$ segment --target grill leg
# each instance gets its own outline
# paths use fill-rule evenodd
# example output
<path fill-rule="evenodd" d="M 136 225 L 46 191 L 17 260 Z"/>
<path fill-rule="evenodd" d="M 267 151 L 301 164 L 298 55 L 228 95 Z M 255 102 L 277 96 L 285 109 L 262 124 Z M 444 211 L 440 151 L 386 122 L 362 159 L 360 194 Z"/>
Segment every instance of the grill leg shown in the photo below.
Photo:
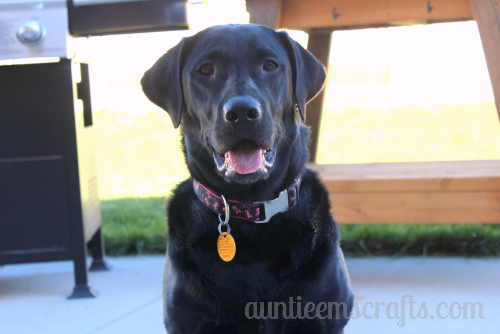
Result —
<path fill-rule="evenodd" d="M 88 244 L 90 250 L 92 254 L 93 261 L 89 270 L 92 271 L 108 271 L 112 268 L 105 259 L 105 255 L 104 246 L 102 235 L 102 226 L 96 232 Z"/>
<path fill-rule="evenodd" d="M 88 284 L 88 278 L 86 264 L 86 251 L 85 244 L 83 244 L 82 247 L 74 247 L 75 254 L 73 259 L 74 265 L 75 285 L 74 289 L 72 293 L 67 299 L 87 298 L 91 298 L 96 297 L 95 293 Z M 82 242 L 84 242 L 83 239 L 82 237 Z"/>

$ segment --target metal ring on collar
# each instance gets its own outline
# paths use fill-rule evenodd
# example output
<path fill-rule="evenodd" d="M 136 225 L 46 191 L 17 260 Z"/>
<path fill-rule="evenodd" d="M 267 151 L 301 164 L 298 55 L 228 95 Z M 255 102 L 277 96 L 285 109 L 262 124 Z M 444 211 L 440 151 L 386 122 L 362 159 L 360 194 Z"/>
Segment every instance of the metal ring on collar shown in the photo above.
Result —
<path fill-rule="evenodd" d="M 218 230 L 221 235 L 224 235 L 221 229 L 223 225 L 227 227 L 227 231 L 226 231 L 229 235 L 230 231 L 229 221 L 230 215 L 230 209 L 228 204 L 224 196 L 222 194 L 221 196 L 222 198 L 224 203 L 225 209 L 225 219 L 226 220 L 222 221 L 221 215 L 218 215 L 220 223 L 218 226 Z"/>
<path fill-rule="evenodd" d="M 228 225 L 230 216 L 230 208 L 224 196 L 222 194 L 221 196 L 222 198 L 224 203 L 225 209 L 225 219 L 223 223 L 220 214 L 219 217 L 220 222 L 224 224 L 224 225 Z"/>
<path fill-rule="evenodd" d="M 221 221 L 219 225 L 218 226 L 218 230 L 221 235 L 224 235 L 222 231 L 222 226 L 226 226 L 227 227 L 227 231 L 226 231 L 229 235 L 230 233 L 230 229 L 231 231 L 229 224 L 225 224 Z"/>

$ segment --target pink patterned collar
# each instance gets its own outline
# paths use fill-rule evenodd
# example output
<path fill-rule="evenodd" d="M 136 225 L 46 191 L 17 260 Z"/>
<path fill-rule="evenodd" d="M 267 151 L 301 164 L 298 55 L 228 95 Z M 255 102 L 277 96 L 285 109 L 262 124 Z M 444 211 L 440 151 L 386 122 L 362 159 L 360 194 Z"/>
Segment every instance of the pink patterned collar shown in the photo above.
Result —
<path fill-rule="evenodd" d="M 276 214 L 288 211 L 297 205 L 300 185 L 301 181 L 300 175 L 289 188 L 282 191 L 276 199 L 268 201 L 249 203 L 244 203 L 234 200 L 228 199 L 227 203 L 230 209 L 230 217 L 248 220 L 257 223 L 266 223 Z M 223 196 L 216 193 L 198 181 L 193 178 L 193 185 L 195 193 L 202 203 L 213 211 L 221 216 L 225 216 L 225 206 Z"/>

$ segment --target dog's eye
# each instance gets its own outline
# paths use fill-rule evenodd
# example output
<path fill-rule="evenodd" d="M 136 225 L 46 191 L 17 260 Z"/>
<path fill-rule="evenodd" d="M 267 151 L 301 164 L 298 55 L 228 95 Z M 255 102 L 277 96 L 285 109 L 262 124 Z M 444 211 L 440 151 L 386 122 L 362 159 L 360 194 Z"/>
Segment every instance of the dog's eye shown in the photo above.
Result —
<path fill-rule="evenodd" d="M 213 67 L 209 64 L 203 64 L 198 70 L 199 73 L 206 75 L 210 75 L 214 73 Z"/>
<path fill-rule="evenodd" d="M 271 60 L 268 60 L 264 63 L 263 68 L 266 71 L 271 71 L 275 70 L 278 66 L 277 63 Z"/>

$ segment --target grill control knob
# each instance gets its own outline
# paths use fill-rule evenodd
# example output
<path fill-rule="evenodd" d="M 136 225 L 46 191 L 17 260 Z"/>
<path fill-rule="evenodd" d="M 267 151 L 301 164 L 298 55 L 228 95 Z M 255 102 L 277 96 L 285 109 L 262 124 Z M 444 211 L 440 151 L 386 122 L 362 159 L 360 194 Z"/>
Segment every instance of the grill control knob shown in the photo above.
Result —
<path fill-rule="evenodd" d="M 35 46 L 41 43 L 44 38 L 46 33 L 45 28 L 41 23 L 34 19 L 30 19 L 23 22 L 20 26 L 17 32 L 17 37 L 21 43 L 30 46 Z"/>

